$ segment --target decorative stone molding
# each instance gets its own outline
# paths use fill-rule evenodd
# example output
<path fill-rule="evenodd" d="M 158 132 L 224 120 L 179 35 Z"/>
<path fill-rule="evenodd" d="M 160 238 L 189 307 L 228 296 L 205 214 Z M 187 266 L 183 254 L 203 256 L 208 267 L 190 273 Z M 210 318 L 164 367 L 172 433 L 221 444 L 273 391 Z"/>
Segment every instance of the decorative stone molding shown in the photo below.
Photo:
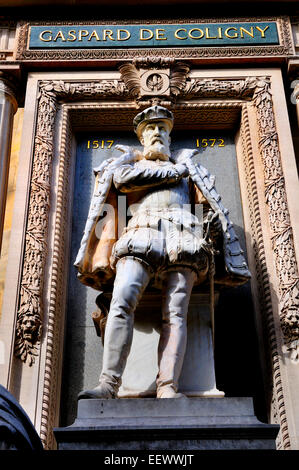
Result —
<path fill-rule="evenodd" d="M 220 47 L 192 47 L 158 48 L 104 49 L 92 49 L 86 50 L 82 49 L 58 50 L 60 49 L 46 50 L 28 50 L 28 44 L 29 30 L 31 25 L 38 25 L 43 26 L 56 25 L 97 25 L 100 23 L 95 21 L 58 22 L 20 22 L 18 25 L 18 40 L 16 60 L 23 61 L 60 61 L 65 62 L 82 60 L 89 61 L 103 59 L 113 61 L 121 61 L 139 59 L 144 60 L 148 58 L 153 59 L 159 57 L 166 60 L 170 59 L 180 60 L 197 59 L 216 60 L 223 59 L 249 57 L 282 57 L 294 55 L 294 51 L 291 27 L 289 18 L 285 16 L 280 17 L 242 18 L 221 18 L 221 22 L 272 21 L 277 22 L 280 39 L 280 45 L 260 46 Z M 180 24 L 181 21 L 163 19 L 159 21 L 142 20 L 142 24 Z M 205 19 L 201 18 L 189 20 L 188 23 L 215 23 L 220 19 L 214 18 Z M 121 25 L 132 24 L 140 24 L 140 22 L 134 21 L 122 21 Z M 109 25 L 118 24 L 115 21 L 109 22 L 101 20 L 100 25 L 111 24 Z"/>
<path fill-rule="evenodd" d="M 213 103 L 213 105 L 206 103 L 201 103 L 177 102 L 175 106 L 169 101 L 161 100 L 159 104 L 172 109 L 175 115 L 176 128 L 183 129 L 188 128 L 192 125 L 199 126 L 204 129 L 208 128 L 210 129 L 221 126 L 222 129 L 231 128 L 238 125 L 242 106 L 242 102 L 227 101 L 220 103 Z M 130 130 L 130 124 L 136 114 L 138 109 L 144 108 L 153 104 L 153 100 L 143 101 L 139 100 L 138 103 L 132 102 L 131 108 L 128 108 L 128 104 L 122 103 L 103 109 L 100 114 L 97 108 L 92 104 L 82 104 L 79 109 L 76 105 L 69 104 L 72 123 L 75 129 L 88 131 L 100 129 L 121 130 Z M 117 109 L 117 121 L 111 121 Z M 188 111 L 188 117 L 186 117 L 186 111 Z"/>
<path fill-rule="evenodd" d="M 272 246 L 275 256 L 275 264 L 279 290 L 279 302 L 281 326 L 284 333 L 286 345 L 291 355 L 291 360 L 297 363 L 299 362 L 299 276 L 295 253 L 292 230 L 289 213 L 284 179 L 274 115 L 270 82 L 268 78 L 257 80 L 253 98 L 257 113 L 257 118 L 259 133 L 259 144 L 264 167 L 265 187 L 265 198 L 269 213 L 269 224 L 271 232 Z"/>
<path fill-rule="evenodd" d="M 57 203 L 55 216 L 53 254 L 53 263 L 51 272 L 50 297 L 47 326 L 48 331 L 47 338 L 45 366 L 43 388 L 43 398 L 41 420 L 40 436 L 46 448 L 50 449 L 54 449 L 54 440 L 53 433 L 49 431 L 49 424 L 52 428 L 55 421 L 56 401 L 57 385 L 53 387 L 53 383 L 57 384 L 61 364 L 59 364 L 60 348 L 56 346 L 61 343 L 61 327 L 63 323 L 63 308 L 62 303 L 63 293 L 66 284 L 66 280 L 64 268 L 67 263 L 66 254 L 66 249 L 68 234 L 65 216 L 69 202 L 68 197 L 68 192 L 64 189 L 70 187 L 70 169 L 72 150 L 72 138 L 71 127 L 68 110 L 63 107 L 62 116 L 60 157 L 58 176 L 57 199 Z"/>
<path fill-rule="evenodd" d="M 268 375 L 265 379 L 267 386 L 271 422 L 281 426 L 277 439 L 277 449 L 290 449 L 290 440 L 288 430 L 286 423 L 286 410 L 281 382 L 281 378 L 278 349 L 276 337 L 272 305 L 270 284 L 267 267 L 259 202 L 257 184 L 255 176 L 254 159 L 254 155 L 251 142 L 250 130 L 247 106 L 244 104 L 242 113 L 241 128 L 244 168 L 246 176 L 246 193 L 250 215 L 250 229 L 255 262 L 255 268 L 257 277 L 258 301 L 262 326 L 262 330 L 263 336 L 268 347 L 265 358 Z"/>
<path fill-rule="evenodd" d="M 25 243 L 25 249 L 23 269 L 20 291 L 20 299 L 17 321 L 15 349 L 15 355 L 31 366 L 34 362 L 42 332 L 42 324 L 43 310 L 42 305 L 44 278 L 45 262 L 47 254 L 48 238 L 48 222 L 50 199 L 50 188 L 52 168 L 53 140 L 54 125 L 57 103 L 54 87 L 61 86 L 50 82 L 42 82 L 40 88 L 38 99 L 38 116 L 34 146 L 34 152 L 27 225 Z"/>
<path fill-rule="evenodd" d="M 256 78 L 250 77 L 244 80 L 219 80 L 201 79 L 195 78 L 186 83 L 186 87 L 182 90 L 181 95 L 184 99 L 201 98 L 220 98 L 218 97 L 245 99 L 251 99 L 256 85 Z"/>
<path fill-rule="evenodd" d="M 124 83 L 117 80 L 100 80 L 89 82 L 55 81 L 40 81 L 37 109 L 37 121 L 34 148 L 33 164 L 24 255 L 23 274 L 21 280 L 19 309 L 17 322 L 16 355 L 31 365 L 39 351 L 39 343 L 43 318 L 43 290 L 48 244 L 48 227 L 54 133 L 54 127 L 58 100 L 65 102 L 100 98 L 105 98 L 104 103 L 91 105 L 96 109 L 109 110 L 109 98 L 120 100 L 136 98 L 134 87 L 127 89 Z M 298 308 L 298 274 L 283 177 L 269 79 L 248 78 L 243 80 L 194 79 L 187 81 L 179 96 L 180 100 L 173 109 L 178 114 L 206 107 L 218 112 L 227 105 L 240 110 L 240 106 L 250 100 L 256 107 L 260 139 L 259 144 L 265 173 L 265 199 L 268 209 L 277 278 L 279 282 L 280 320 L 286 343 L 293 361 L 298 360 L 298 319 L 296 315 Z M 69 151 L 71 134 L 70 126 L 71 114 L 67 107 L 75 114 L 75 109 L 90 107 L 90 104 L 63 104 L 63 120 L 57 200 L 57 209 L 54 233 L 54 250 L 51 270 L 50 305 L 47 320 L 47 336 L 45 374 L 43 397 L 41 435 L 46 448 L 52 448 L 52 428 L 55 422 L 54 409 L 57 392 L 59 352 L 57 348 L 59 333 L 63 319 L 62 292 L 64 284 L 64 251 L 66 230 L 63 224 L 67 213 Z M 271 346 L 272 369 L 274 373 L 274 399 L 282 434 L 282 448 L 289 448 L 289 438 L 280 373 L 280 362 L 274 326 L 270 292 L 256 189 L 248 121 L 244 116 L 243 139 L 247 152 L 249 178 L 248 191 L 254 240 L 262 310 L 266 317 L 266 330 Z M 136 101 L 124 102 L 118 105 L 113 102 L 113 109 L 127 109 L 128 114 L 136 111 Z M 221 102 L 200 104 L 185 101 L 191 97 L 225 99 Z M 229 103 L 228 98 L 238 99 L 239 102 Z"/>

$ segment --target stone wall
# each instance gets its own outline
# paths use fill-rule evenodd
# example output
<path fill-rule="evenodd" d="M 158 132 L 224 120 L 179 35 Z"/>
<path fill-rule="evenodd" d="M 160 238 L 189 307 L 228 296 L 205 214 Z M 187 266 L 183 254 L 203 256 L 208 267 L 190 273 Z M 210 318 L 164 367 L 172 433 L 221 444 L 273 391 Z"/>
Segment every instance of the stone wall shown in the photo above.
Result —
<path fill-rule="evenodd" d="M 11 231 L 12 219 L 17 175 L 19 158 L 19 154 L 21 143 L 21 139 L 23 120 L 24 108 L 19 108 L 14 118 L 14 122 L 12 142 L 11 150 L 8 189 L 7 196 L 3 238 L 1 251 L 0 268 L 0 315 L 1 317 L 2 305 L 2 301 L 4 289 L 6 270 L 8 255 L 9 243 Z"/>

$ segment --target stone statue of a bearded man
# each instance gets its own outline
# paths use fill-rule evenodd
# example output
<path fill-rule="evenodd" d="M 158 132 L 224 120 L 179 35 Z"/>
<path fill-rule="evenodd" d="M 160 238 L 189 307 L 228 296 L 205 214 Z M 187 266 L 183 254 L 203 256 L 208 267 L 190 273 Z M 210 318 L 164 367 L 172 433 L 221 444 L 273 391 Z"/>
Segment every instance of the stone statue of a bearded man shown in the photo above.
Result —
<path fill-rule="evenodd" d="M 145 109 L 134 118 L 135 131 L 144 149 L 142 154 L 124 146 L 117 147 L 125 153 L 117 159 L 112 159 L 96 170 L 98 179 L 86 229 L 75 264 L 79 271 L 79 277 L 83 283 L 101 289 L 107 279 L 115 277 L 111 303 L 105 331 L 103 363 L 99 384 L 96 388 L 81 392 L 78 398 L 116 398 L 132 342 L 135 309 L 146 287 L 151 283 L 162 288 L 162 326 L 158 349 L 157 398 L 177 398 L 182 396 L 178 391 L 178 384 L 183 362 L 187 338 L 187 314 L 192 287 L 206 280 L 210 269 L 214 268 L 214 253 L 218 250 L 220 261 L 216 267 L 215 279 L 220 283 L 230 285 L 241 285 L 249 279 L 250 274 L 227 211 L 223 206 L 214 186 L 214 179 L 206 169 L 191 160 L 197 150 L 184 149 L 174 158 L 170 151 L 170 135 L 173 125 L 173 115 L 167 108 L 156 105 Z M 106 243 L 95 238 L 95 227 L 104 203 L 112 200 L 111 192 L 126 193 L 132 217 L 118 240 L 113 236 L 109 237 L 109 222 L 103 232 Z M 199 217 L 190 211 L 191 204 L 201 204 L 203 217 Z"/>

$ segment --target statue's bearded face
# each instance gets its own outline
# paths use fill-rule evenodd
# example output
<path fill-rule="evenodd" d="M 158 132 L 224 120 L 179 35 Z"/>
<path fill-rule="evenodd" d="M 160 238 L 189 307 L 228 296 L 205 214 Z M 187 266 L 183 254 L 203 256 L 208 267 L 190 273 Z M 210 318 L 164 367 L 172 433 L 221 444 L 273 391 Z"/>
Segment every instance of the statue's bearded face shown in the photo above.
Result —
<path fill-rule="evenodd" d="M 153 160 L 169 160 L 170 154 L 170 135 L 170 128 L 166 121 L 154 121 L 146 124 L 143 129 L 141 134 L 140 141 L 144 148 L 143 154 L 146 159 Z"/>

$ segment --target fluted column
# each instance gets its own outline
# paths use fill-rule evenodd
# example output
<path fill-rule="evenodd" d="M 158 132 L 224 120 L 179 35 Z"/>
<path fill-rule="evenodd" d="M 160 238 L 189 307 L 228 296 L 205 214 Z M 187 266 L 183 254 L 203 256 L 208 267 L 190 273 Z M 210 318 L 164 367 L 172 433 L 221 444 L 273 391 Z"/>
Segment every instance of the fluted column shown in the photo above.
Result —
<path fill-rule="evenodd" d="M 13 124 L 13 118 L 16 111 L 17 111 L 18 105 L 16 97 L 16 86 L 13 80 L 0 71 L 0 250 L 1 250 L 3 231 L 5 210 L 7 190 L 9 169 L 11 144 Z"/>

